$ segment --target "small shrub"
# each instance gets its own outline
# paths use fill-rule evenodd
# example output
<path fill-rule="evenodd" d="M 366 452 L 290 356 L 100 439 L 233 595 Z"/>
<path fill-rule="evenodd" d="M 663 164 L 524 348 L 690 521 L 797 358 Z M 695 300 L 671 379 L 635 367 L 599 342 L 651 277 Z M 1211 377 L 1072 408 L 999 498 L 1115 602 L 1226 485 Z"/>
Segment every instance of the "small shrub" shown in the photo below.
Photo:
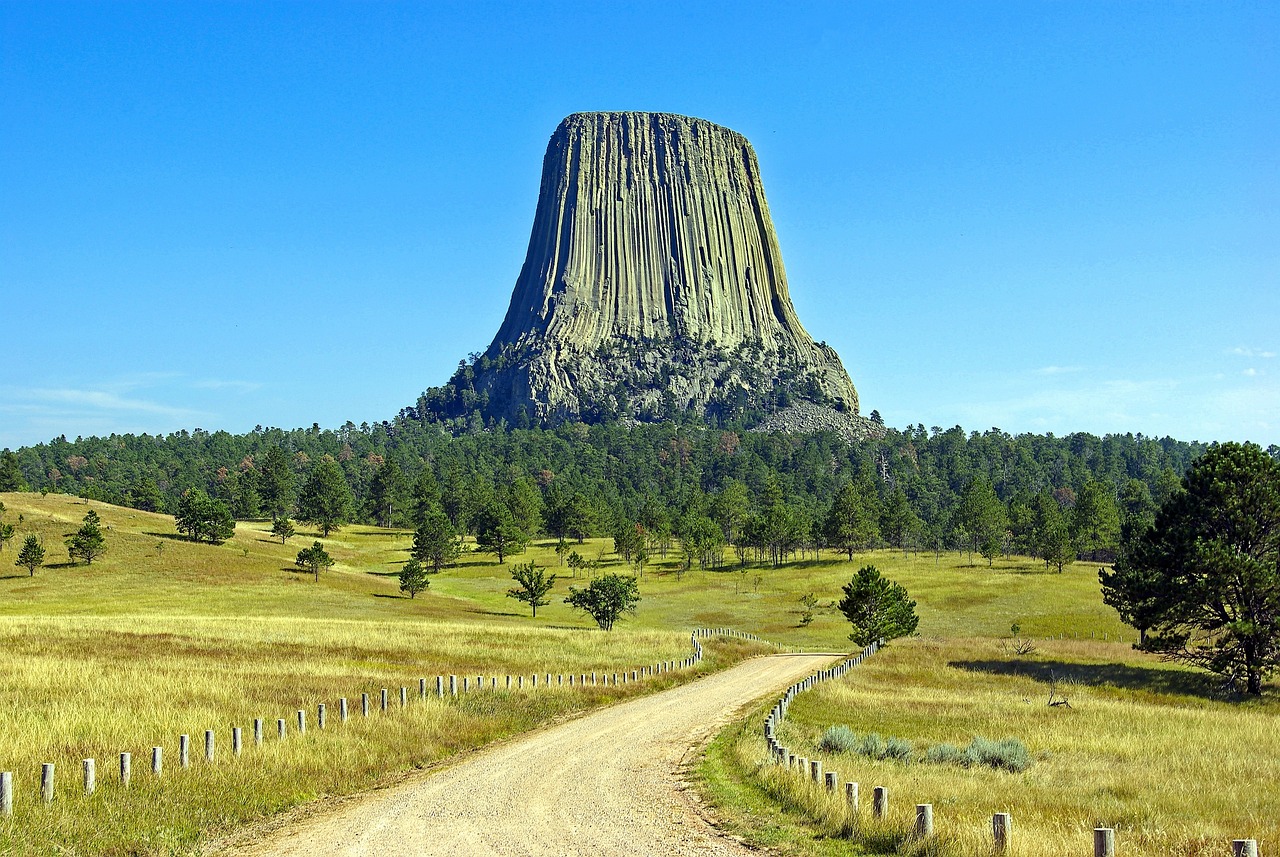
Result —
<path fill-rule="evenodd" d="M 924 758 L 926 762 L 936 764 L 962 764 L 965 757 L 964 751 L 950 743 L 942 743 L 930 747 L 926 752 Z"/>
<path fill-rule="evenodd" d="M 876 759 L 880 759 L 884 758 L 886 746 L 884 740 L 876 733 L 870 733 L 864 736 L 858 749 L 860 754 Z"/>
<path fill-rule="evenodd" d="M 998 741 L 994 741 L 976 736 L 965 751 L 963 763 L 967 766 L 979 765 L 1016 772 L 1022 772 L 1031 766 L 1031 758 L 1028 750 L 1020 740 L 1015 738 L 1008 738 Z"/>
<path fill-rule="evenodd" d="M 888 758 L 903 762 L 908 762 L 912 760 L 913 756 L 913 745 L 909 740 L 896 737 L 891 737 L 886 740 L 883 756 L 880 758 Z"/>
<path fill-rule="evenodd" d="M 853 752 L 857 745 L 857 736 L 848 726 L 841 725 L 828 727 L 817 744 L 819 749 L 828 752 Z"/>

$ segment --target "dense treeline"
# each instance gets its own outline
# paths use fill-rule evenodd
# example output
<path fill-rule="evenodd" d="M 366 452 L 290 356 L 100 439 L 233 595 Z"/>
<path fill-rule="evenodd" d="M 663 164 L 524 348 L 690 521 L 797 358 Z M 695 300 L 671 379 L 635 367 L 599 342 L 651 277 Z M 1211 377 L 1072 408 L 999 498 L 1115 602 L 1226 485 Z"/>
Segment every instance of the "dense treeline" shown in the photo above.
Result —
<path fill-rule="evenodd" d="M 612 534 L 621 552 L 636 561 L 678 545 L 689 562 L 712 565 L 747 556 L 776 563 L 824 545 L 850 551 L 883 544 L 920 549 L 963 548 L 986 555 L 1014 552 L 1043 556 L 1050 564 L 1083 553 L 1106 560 L 1119 542 L 1120 528 L 1140 516 L 1147 521 L 1205 446 L 1138 435 L 1010 435 L 995 429 L 983 433 L 916 426 L 852 445 L 830 434 L 790 435 L 727 431 L 684 424 L 567 424 L 551 429 L 492 429 L 453 437 L 431 423 L 399 419 L 372 425 L 287 430 L 259 428 L 245 435 L 201 431 L 56 440 L 0 455 L 0 490 L 25 489 L 69 493 L 142 509 L 175 513 L 182 498 L 197 490 L 223 502 L 236 518 L 273 518 L 304 512 L 306 485 L 339 477 L 349 490 L 323 525 L 355 520 L 415 528 L 433 507 L 443 511 L 456 531 L 473 532 L 504 525 L 527 537 L 540 532 L 569 538 Z"/>

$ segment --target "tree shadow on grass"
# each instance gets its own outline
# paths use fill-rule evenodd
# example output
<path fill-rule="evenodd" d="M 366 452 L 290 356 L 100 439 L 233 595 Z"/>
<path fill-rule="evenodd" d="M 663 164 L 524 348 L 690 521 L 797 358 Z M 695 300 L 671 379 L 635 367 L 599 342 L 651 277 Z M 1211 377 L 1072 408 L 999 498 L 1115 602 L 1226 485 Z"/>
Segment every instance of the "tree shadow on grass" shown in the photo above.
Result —
<path fill-rule="evenodd" d="M 531 618 L 529 614 L 505 611 L 478 609 L 468 610 L 468 612 L 480 615 L 498 616 L 505 617 L 514 617 L 518 618 L 522 617 Z"/>
<path fill-rule="evenodd" d="M 33 576 L 25 573 L 19 574 L 12 574 L 0 576 L 0 580 L 23 579 L 33 579 Z M 49 566 L 42 566 L 42 568 L 46 568 Z"/>
<path fill-rule="evenodd" d="M 70 561 L 55 563 L 48 563 L 42 566 L 42 568 L 51 570 L 68 569 L 73 569 L 82 567 L 79 563 Z M 85 565 L 84 568 L 91 568 L 91 565 Z"/>
<path fill-rule="evenodd" d="M 191 542 L 195 540 L 183 534 L 173 533 L 166 533 L 150 531 L 144 531 L 144 535 L 171 540 L 185 542 Z"/>
<path fill-rule="evenodd" d="M 996 675 L 1020 676 L 1043 682 L 1076 683 L 1089 686 L 1110 686 L 1126 689 L 1190 696 L 1208 699 L 1218 699 L 1222 697 L 1220 681 L 1208 674 L 1166 667 L 1114 663 L 1102 664 L 1085 664 L 1054 660 L 980 660 L 976 661 L 952 661 L 947 664 L 953 668 Z"/>

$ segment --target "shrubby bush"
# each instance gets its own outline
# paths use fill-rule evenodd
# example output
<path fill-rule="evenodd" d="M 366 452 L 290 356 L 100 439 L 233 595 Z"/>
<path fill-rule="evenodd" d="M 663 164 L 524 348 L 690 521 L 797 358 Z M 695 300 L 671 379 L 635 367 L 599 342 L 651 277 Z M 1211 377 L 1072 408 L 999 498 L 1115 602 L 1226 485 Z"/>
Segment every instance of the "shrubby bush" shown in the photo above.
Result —
<path fill-rule="evenodd" d="M 829 726 L 825 731 L 818 743 L 818 749 L 829 752 L 853 752 L 857 745 L 857 736 L 847 725 Z"/>
<path fill-rule="evenodd" d="M 1031 764 L 1031 758 L 1026 746 L 1017 738 L 1008 738 L 996 741 L 976 736 L 964 753 L 964 764 L 968 766 L 979 765 L 1016 772 L 1025 771 Z"/>
<path fill-rule="evenodd" d="M 949 743 L 940 743 L 931 746 L 919 757 L 920 761 L 932 764 L 952 764 L 968 767 L 979 766 L 1021 773 L 1031 766 L 1032 759 L 1027 747 L 1017 738 L 1008 738 L 997 741 L 981 737 L 976 737 L 963 749 Z M 906 739 L 892 736 L 885 738 L 876 733 L 868 733 L 860 738 L 847 725 L 828 726 L 817 744 L 819 750 L 836 753 L 854 753 L 878 760 L 888 759 L 908 763 L 917 760 L 912 742 Z"/>

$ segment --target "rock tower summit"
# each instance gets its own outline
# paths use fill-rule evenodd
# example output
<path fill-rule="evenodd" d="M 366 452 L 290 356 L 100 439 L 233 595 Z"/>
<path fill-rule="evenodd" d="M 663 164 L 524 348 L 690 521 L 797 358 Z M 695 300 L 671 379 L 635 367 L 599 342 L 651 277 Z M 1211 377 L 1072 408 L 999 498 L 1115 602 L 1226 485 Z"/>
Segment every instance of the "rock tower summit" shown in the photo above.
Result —
<path fill-rule="evenodd" d="M 795 401 L 808 401 L 853 416 L 858 410 L 857 392 L 834 350 L 812 340 L 796 317 L 754 150 L 744 136 L 705 120 L 663 113 L 595 112 L 567 116 L 553 133 L 544 158 L 540 192 L 527 254 L 501 328 L 467 381 L 491 415 L 540 421 L 609 416 L 661 417 L 673 408 L 711 412 L 774 411 Z"/>

